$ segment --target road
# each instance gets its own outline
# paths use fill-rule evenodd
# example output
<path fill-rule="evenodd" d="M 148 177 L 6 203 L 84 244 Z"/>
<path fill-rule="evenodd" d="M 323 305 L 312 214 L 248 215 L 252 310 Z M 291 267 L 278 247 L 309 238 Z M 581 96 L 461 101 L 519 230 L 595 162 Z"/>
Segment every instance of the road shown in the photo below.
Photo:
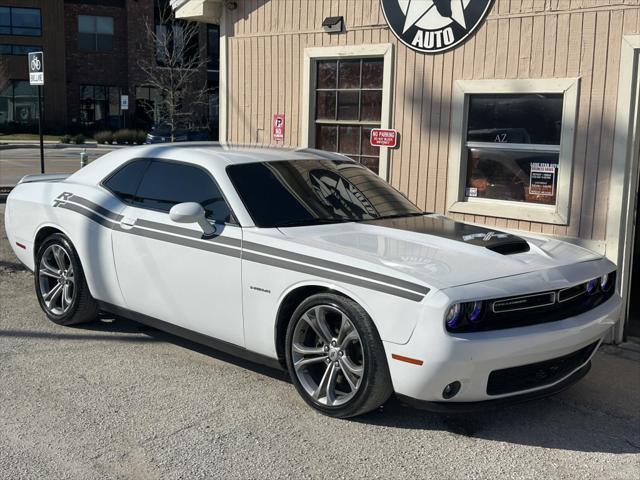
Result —
<path fill-rule="evenodd" d="M 351 421 L 327 418 L 309 409 L 282 373 L 244 362 L 125 320 L 108 318 L 79 328 L 59 327 L 47 321 L 35 299 L 32 274 L 16 262 L 0 223 L 0 457 L 0 478 L 111 479 L 199 479 L 326 478 L 443 479 L 640 479 L 640 349 L 607 347 L 596 355 L 593 369 L 581 383 L 552 398 L 497 411 L 488 411 L 469 416 L 443 416 L 407 408 L 392 398 L 382 409 Z M 0 203 L 0 222 L 4 217 L 4 205 Z"/>
<path fill-rule="evenodd" d="M 0 186 L 13 186 L 25 175 L 29 174 L 40 173 L 40 153 L 38 148 L 16 148 L 14 149 L 0 149 Z M 45 172 L 50 173 L 72 173 L 80 167 L 80 153 L 85 149 L 78 147 L 45 149 Z M 100 147 L 96 148 L 85 148 L 91 161 L 109 152 L 109 148 Z"/>

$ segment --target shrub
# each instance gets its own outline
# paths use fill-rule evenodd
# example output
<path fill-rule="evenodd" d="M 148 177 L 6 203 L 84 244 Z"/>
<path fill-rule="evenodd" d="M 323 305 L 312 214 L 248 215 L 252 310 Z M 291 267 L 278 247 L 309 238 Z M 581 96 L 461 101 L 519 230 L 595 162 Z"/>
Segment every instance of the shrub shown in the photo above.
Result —
<path fill-rule="evenodd" d="M 78 134 L 73 137 L 73 142 L 76 144 L 84 144 L 86 140 L 85 136 L 81 134 Z"/>
<path fill-rule="evenodd" d="M 146 139 L 146 132 L 142 130 L 136 130 L 135 133 L 135 143 L 138 144 L 143 144 Z"/>
<path fill-rule="evenodd" d="M 60 143 L 63 143 L 68 144 L 72 142 L 73 138 L 71 135 L 67 134 L 64 134 L 60 139 Z"/>
<path fill-rule="evenodd" d="M 113 132 L 109 131 L 102 131 L 94 134 L 94 139 L 100 144 L 110 144 L 114 141 L 114 136 Z"/>
<path fill-rule="evenodd" d="M 122 129 L 117 131 L 113 134 L 113 138 L 116 142 L 116 143 L 121 145 L 124 144 L 132 145 L 137 144 L 142 144 L 146 138 L 146 133 L 141 130 Z"/>

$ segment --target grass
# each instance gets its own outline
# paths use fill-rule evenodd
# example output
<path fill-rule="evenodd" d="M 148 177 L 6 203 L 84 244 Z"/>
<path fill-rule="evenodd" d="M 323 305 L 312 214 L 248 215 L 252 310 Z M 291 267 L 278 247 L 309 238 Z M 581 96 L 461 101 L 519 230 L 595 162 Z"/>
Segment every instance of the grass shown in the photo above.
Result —
<path fill-rule="evenodd" d="M 6 141 L 35 140 L 39 140 L 39 134 L 0 134 L 0 142 L 4 140 Z M 60 141 L 61 136 L 57 135 L 44 135 L 44 141 Z"/>

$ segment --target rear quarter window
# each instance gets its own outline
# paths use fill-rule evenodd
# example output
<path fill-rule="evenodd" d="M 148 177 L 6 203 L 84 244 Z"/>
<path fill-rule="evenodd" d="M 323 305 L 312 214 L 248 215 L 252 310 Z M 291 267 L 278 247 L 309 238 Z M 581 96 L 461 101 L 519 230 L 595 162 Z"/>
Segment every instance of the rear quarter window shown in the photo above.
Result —
<path fill-rule="evenodd" d="M 121 167 L 108 177 L 103 183 L 104 187 L 123 200 L 129 202 L 133 201 L 136 191 L 145 172 L 149 164 L 149 160 L 142 159 L 130 162 Z"/>

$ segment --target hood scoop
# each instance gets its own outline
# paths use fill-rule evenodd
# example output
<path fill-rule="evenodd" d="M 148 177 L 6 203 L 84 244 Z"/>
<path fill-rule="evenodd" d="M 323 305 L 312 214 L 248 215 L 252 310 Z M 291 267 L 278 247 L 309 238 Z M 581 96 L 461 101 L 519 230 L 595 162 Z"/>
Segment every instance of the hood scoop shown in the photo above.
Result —
<path fill-rule="evenodd" d="M 517 236 L 503 232 L 460 222 L 438 215 L 426 215 L 395 218 L 370 220 L 362 223 L 382 227 L 408 231 L 435 236 L 486 248 L 502 255 L 509 255 L 528 252 L 530 247 L 527 241 Z"/>

